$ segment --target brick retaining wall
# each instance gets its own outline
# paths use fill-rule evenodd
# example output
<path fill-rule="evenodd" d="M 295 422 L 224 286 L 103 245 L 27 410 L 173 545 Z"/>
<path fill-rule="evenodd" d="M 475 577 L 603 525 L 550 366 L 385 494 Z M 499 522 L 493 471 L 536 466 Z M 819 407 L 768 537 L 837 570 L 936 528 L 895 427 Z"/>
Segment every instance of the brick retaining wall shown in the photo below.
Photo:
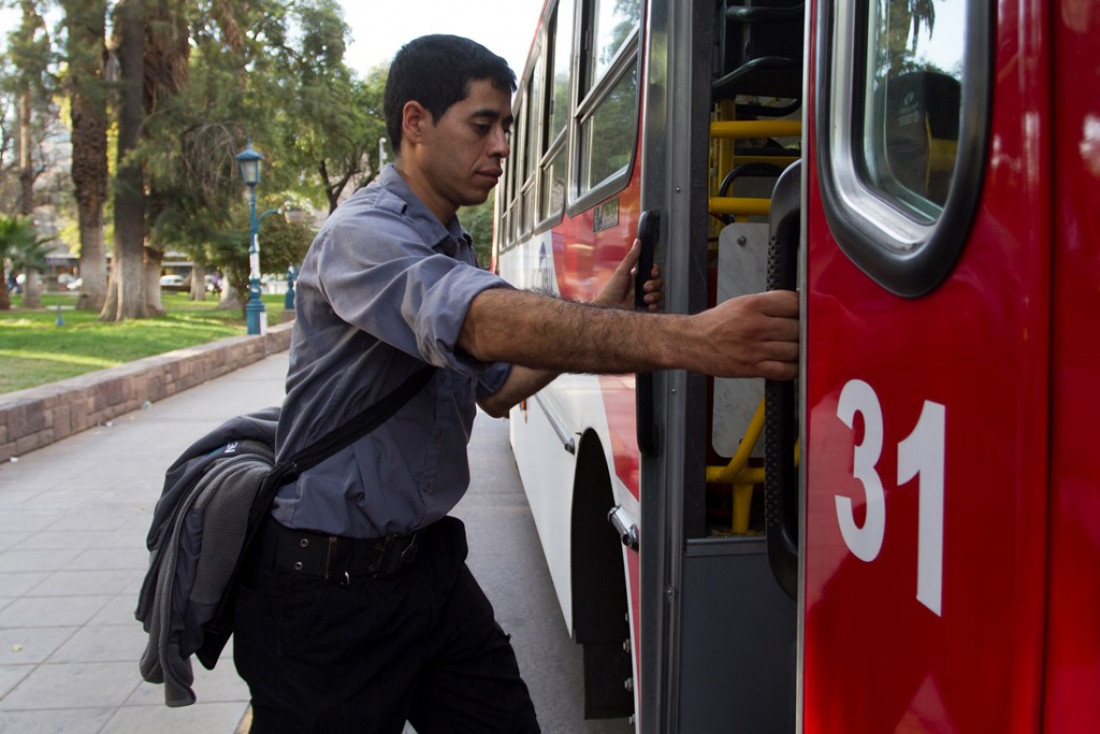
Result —
<path fill-rule="evenodd" d="M 0 462 L 4 462 L 142 407 L 145 401 L 155 402 L 262 359 L 272 354 L 288 349 L 293 324 L 289 322 L 269 327 L 265 335 L 233 337 L 208 344 L 174 351 L 103 370 L 21 391 L 0 395 Z"/>

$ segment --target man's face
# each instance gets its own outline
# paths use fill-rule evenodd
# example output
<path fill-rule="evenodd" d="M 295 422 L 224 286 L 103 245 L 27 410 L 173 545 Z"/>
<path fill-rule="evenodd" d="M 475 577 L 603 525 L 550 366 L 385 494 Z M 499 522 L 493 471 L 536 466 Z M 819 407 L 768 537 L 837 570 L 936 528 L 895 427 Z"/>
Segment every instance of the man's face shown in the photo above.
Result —
<path fill-rule="evenodd" d="M 510 92 L 496 88 L 488 79 L 470 81 L 468 96 L 450 107 L 434 125 L 430 123 L 421 128 L 423 135 L 421 168 L 434 194 L 455 207 L 477 205 L 484 202 L 502 174 L 502 161 L 510 153 L 509 140 L 512 123 Z"/>

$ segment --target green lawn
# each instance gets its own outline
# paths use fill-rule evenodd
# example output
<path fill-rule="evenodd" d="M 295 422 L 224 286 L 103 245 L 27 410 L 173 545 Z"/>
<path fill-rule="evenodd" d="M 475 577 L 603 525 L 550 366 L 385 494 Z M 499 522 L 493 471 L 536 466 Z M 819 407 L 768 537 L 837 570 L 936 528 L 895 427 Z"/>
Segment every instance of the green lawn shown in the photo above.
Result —
<path fill-rule="evenodd" d="M 13 296 L 13 309 L 0 312 L 0 393 L 16 391 L 110 367 L 157 354 L 247 333 L 242 309 L 218 310 L 216 298 L 191 303 L 185 293 L 164 293 L 161 298 L 168 312 L 165 316 L 148 319 L 134 319 L 115 324 L 100 323 L 96 313 L 75 310 L 76 294 L 43 294 L 43 309 L 23 310 L 20 296 Z M 264 294 L 268 324 L 278 324 L 282 318 L 284 296 Z"/>

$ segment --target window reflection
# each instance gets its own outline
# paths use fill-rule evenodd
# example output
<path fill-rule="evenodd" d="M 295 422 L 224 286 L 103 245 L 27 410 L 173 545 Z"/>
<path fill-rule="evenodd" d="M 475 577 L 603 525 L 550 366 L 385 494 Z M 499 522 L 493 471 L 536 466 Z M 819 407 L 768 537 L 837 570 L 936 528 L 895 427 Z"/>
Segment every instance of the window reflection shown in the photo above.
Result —
<path fill-rule="evenodd" d="M 565 183 L 565 151 L 563 147 L 553 158 L 544 171 L 544 176 L 542 184 L 542 202 L 541 217 L 546 218 L 560 212 L 564 203 Z"/>
<path fill-rule="evenodd" d="M 920 220 L 935 221 L 941 212 L 955 173 L 961 104 L 961 83 L 966 30 L 966 3 L 959 0 L 871 0 L 868 21 L 869 36 L 863 126 L 863 166 L 870 183 Z"/>
<path fill-rule="evenodd" d="M 591 89 L 606 73 L 617 53 L 641 18 L 641 0 L 594 0 L 592 9 L 593 27 L 593 42 L 590 63 L 587 89 Z"/>
<path fill-rule="evenodd" d="M 581 193 L 586 192 L 613 174 L 625 168 L 630 162 L 634 138 L 630 131 L 634 130 L 637 111 L 637 69 L 633 65 L 616 84 L 609 94 L 589 118 L 581 124 Z"/>
<path fill-rule="evenodd" d="M 573 14 L 574 8 L 572 0 L 563 0 L 559 3 L 556 13 L 555 35 L 551 48 L 552 57 L 550 63 L 551 105 L 549 112 L 549 142 L 553 143 L 565 130 L 569 114 L 569 100 L 572 51 Z"/>
<path fill-rule="evenodd" d="M 536 62 L 532 75 L 529 81 L 526 98 L 527 99 L 525 143 L 524 180 L 529 181 L 533 176 L 537 162 L 542 152 L 541 142 L 538 135 L 538 131 L 542 108 L 542 61 L 540 56 Z"/>

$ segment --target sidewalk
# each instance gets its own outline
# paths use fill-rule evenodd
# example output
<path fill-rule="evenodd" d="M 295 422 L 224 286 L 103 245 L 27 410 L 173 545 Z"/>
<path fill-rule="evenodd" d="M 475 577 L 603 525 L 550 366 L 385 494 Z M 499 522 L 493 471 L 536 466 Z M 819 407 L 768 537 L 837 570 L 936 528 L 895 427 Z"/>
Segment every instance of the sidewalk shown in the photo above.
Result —
<path fill-rule="evenodd" d="M 122 734 L 173 731 L 229 734 L 237 729 L 247 708 L 248 690 L 236 674 L 229 649 L 212 673 L 195 662 L 197 705 L 176 709 L 165 707 L 162 687 L 142 682 L 137 664 L 148 638 L 134 618 L 137 595 L 148 564 L 145 539 L 166 468 L 190 443 L 229 417 L 281 402 L 288 353 L 282 352 L 99 426 L 0 465 L 0 731 L 4 734 Z"/>
<path fill-rule="evenodd" d="M 133 616 L 148 560 L 144 542 L 167 467 L 193 441 L 228 418 L 281 402 L 288 355 L 284 351 L 68 438 L 0 464 L 0 734 L 230 734 L 241 730 L 249 696 L 227 649 L 215 670 L 207 671 L 194 660 L 196 705 L 171 709 L 165 706 L 162 686 L 143 683 L 137 666 L 148 637 Z M 623 734 L 634 729 L 623 720 L 583 721 L 583 651 L 569 639 L 508 444 L 508 424 L 479 413 L 470 447 L 472 485 L 452 514 L 465 521 L 470 545 L 468 564 L 495 607 L 497 619 L 512 638 L 520 669 L 530 689 L 544 734 Z"/>

